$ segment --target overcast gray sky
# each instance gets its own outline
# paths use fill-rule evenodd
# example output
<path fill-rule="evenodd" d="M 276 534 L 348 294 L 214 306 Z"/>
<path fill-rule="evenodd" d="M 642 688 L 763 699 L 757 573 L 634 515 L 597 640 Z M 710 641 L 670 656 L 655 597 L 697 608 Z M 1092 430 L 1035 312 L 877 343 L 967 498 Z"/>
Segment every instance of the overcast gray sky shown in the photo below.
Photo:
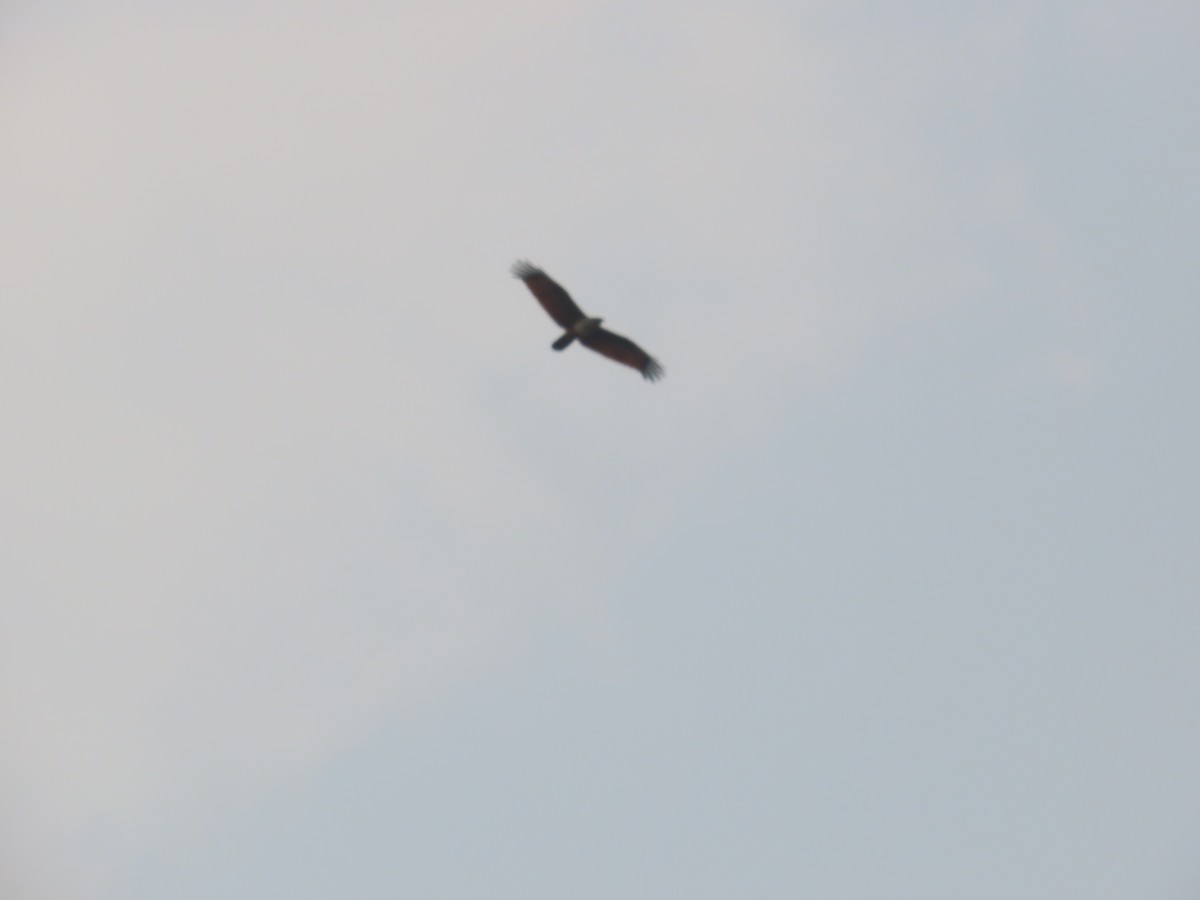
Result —
<path fill-rule="evenodd" d="M 1181 2 L 597 2 L 593 0 L 175 3 L 10 0 L 0 14 L 0 717 L 0 888 L 6 900 L 249 900 L 253 898 L 822 898 L 1191 900 L 1200 894 L 1200 481 L 1199 477 L 1200 6 Z M 668 368 L 655 386 L 581 348 L 550 352 L 557 330 L 507 268 L 527 256 Z"/>

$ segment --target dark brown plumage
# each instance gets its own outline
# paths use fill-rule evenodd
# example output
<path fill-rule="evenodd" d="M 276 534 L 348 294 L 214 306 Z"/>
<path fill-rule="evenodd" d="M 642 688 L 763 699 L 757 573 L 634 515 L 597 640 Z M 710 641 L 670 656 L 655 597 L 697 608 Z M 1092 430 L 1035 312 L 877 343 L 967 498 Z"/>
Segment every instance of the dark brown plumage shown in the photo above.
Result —
<path fill-rule="evenodd" d="M 543 271 L 526 261 L 518 261 L 512 268 L 513 275 L 522 280 L 552 319 L 564 330 L 564 334 L 552 344 L 554 350 L 563 350 L 577 339 L 585 346 L 613 360 L 638 370 L 646 380 L 654 382 L 666 374 L 661 365 L 631 340 L 600 327 L 603 319 L 587 317 L 566 291 Z"/>

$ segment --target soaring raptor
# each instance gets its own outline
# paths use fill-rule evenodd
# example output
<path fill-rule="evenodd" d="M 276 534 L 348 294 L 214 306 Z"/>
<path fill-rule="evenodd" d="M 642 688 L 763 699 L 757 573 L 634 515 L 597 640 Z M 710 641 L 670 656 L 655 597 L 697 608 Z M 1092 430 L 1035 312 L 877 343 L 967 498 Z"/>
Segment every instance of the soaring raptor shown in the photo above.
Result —
<path fill-rule="evenodd" d="M 613 360 L 638 370 L 646 380 L 653 382 L 665 375 L 662 366 L 632 341 L 601 327 L 602 319 L 587 317 L 566 291 L 543 271 L 524 260 L 514 263 L 512 274 L 522 280 L 549 315 L 564 330 L 564 334 L 552 344 L 554 350 L 561 351 L 577 339 L 585 346 Z"/>

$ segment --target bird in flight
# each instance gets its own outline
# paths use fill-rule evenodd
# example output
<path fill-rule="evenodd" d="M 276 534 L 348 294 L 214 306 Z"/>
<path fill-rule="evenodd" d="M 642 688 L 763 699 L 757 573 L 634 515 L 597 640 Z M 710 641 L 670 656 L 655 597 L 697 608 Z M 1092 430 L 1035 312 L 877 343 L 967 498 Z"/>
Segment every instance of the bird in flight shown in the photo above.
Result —
<path fill-rule="evenodd" d="M 521 260 L 513 265 L 512 274 L 522 281 L 554 321 L 566 331 L 551 345 L 555 351 L 562 351 L 577 339 L 585 346 L 613 360 L 638 370 L 646 380 L 654 382 L 666 374 L 661 365 L 631 340 L 602 328 L 602 319 L 587 317 L 566 291 L 543 271 L 527 261 Z"/>

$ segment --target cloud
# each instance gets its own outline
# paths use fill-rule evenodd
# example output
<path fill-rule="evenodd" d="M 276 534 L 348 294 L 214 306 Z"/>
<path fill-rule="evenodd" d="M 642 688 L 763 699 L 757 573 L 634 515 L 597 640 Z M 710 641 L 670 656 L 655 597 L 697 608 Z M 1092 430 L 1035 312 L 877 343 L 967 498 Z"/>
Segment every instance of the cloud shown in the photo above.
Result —
<path fill-rule="evenodd" d="M 1091 394 L 1098 387 L 1101 377 L 1100 361 L 1093 356 L 1076 350 L 1063 349 L 1047 352 L 1025 363 L 1020 369 L 1019 382 L 1039 384 L 1072 394 L 1083 395 Z"/>

